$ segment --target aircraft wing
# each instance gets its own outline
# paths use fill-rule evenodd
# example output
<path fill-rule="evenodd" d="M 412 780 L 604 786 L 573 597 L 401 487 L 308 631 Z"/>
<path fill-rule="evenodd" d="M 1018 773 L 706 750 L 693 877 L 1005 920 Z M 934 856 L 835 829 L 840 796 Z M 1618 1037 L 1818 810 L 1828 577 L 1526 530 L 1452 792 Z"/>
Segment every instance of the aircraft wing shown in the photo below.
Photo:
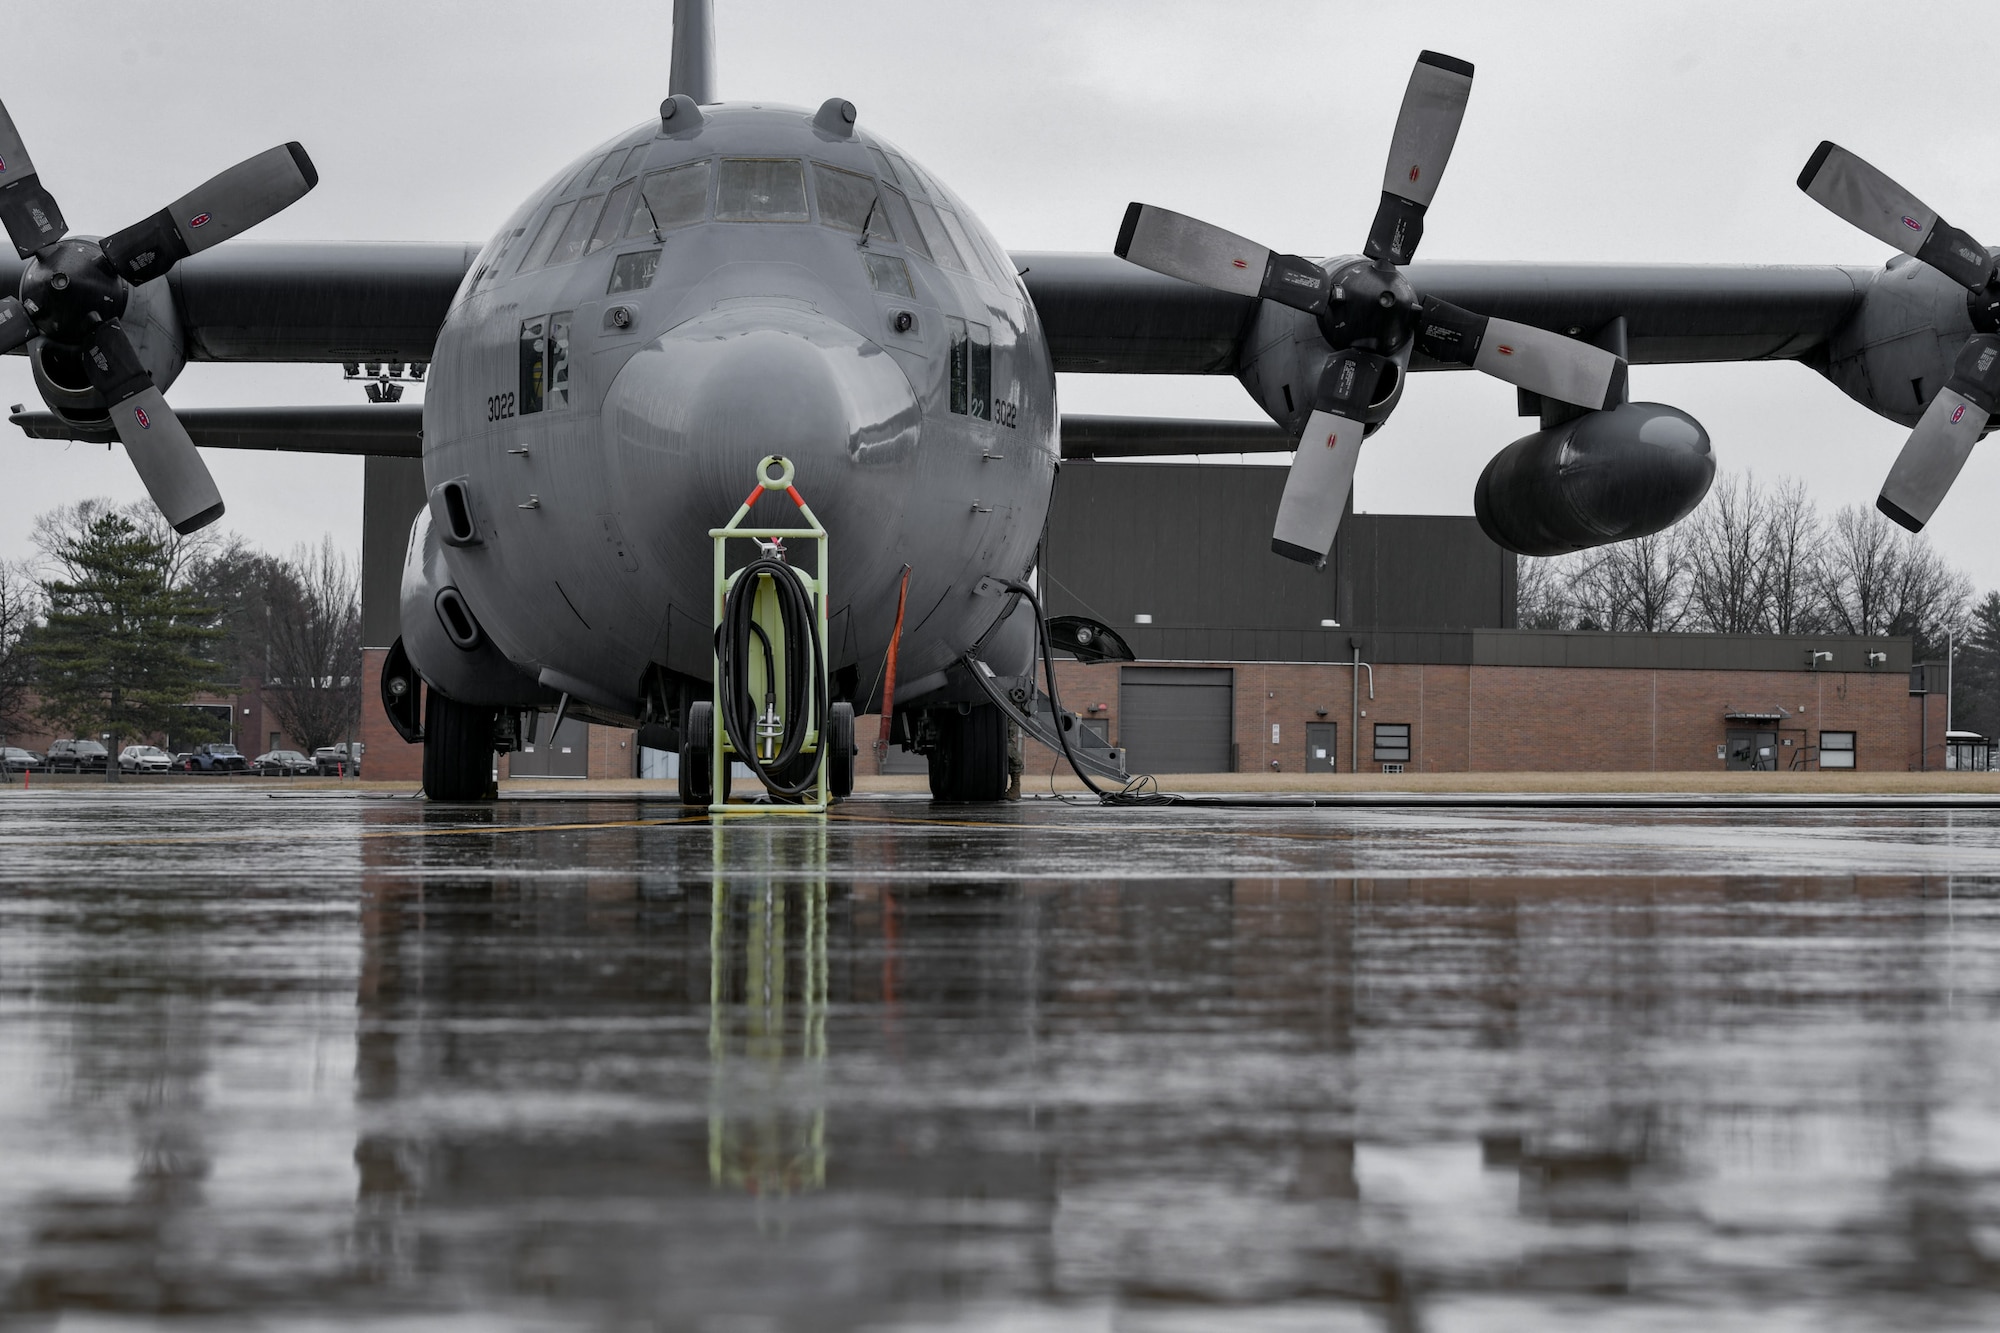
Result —
<path fill-rule="evenodd" d="M 262 242 L 240 240 L 183 259 L 166 277 L 182 317 L 190 361 L 267 362 L 428 361 L 452 298 L 480 247 L 472 244 L 349 242 Z M 23 262 L 9 250 L 0 260 L 0 291 L 18 290 Z"/>
<path fill-rule="evenodd" d="M 1795 266 L 1444 262 L 1411 264 L 1404 270 L 1418 290 L 1487 315 L 1556 330 L 1596 329 L 1620 314 L 1628 321 L 1629 361 L 1638 364 L 1796 358 L 1813 352 L 1854 308 L 1874 270 L 1836 266 Z M 243 240 L 189 257 L 167 276 L 185 325 L 189 360 L 336 363 L 357 360 L 427 361 L 452 297 L 480 247 L 470 243 L 262 242 Z M 1014 252 L 1061 372 L 1231 374 L 1259 302 L 1150 272 L 1107 253 Z M 0 291 L 18 289 L 22 260 L 0 255 Z M 1413 369 L 1440 368 L 1418 356 Z"/>
<path fill-rule="evenodd" d="M 1419 262 L 1402 270 L 1418 291 L 1491 316 L 1558 331 L 1594 331 L 1620 315 L 1627 320 L 1629 362 L 1655 364 L 1797 358 L 1811 354 L 1854 309 L 1877 270 L 1836 266 Z M 1059 372 L 1210 374 L 1232 373 L 1259 300 L 1208 289 L 1152 272 L 1108 254 L 1015 252 L 1011 255 L 1034 299 Z M 1419 355 L 1411 369 L 1445 369 Z"/>

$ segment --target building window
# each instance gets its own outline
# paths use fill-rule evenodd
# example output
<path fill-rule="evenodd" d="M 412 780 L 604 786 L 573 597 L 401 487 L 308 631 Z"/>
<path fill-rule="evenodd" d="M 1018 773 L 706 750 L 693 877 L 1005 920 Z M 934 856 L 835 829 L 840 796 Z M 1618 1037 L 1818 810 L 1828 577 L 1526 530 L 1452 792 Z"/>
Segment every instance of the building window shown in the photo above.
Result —
<path fill-rule="evenodd" d="M 1411 726 L 1406 723 L 1374 723 L 1373 760 L 1388 762 L 1408 762 L 1411 756 L 1410 741 Z"/>
<path fill-rule="evenodd" d="M 1852 769 L 1856 767 L 1856 733 L 1852 731 L 1821 731 L 1819 764 L 1821 769 Z"/>

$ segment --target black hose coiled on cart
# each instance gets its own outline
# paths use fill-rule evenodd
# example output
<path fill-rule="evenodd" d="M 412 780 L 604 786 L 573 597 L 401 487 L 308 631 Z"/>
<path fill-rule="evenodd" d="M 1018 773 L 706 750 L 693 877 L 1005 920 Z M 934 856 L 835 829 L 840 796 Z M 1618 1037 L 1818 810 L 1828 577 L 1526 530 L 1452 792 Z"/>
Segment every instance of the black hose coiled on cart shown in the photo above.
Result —
<path fill-rule="evenodd" d="M 824 656 L 811 596 L 789 565 L 765 555 L 742 569 L 726 595 L 718 638 L 718 674 L 723 724 L 737 755 L 773 795 L 796 797 L 807 795 L 817 778 L 825 747 L 817 746 L 797 773 L 792 774 L 810 733 L 825 730 Z M 752 615 L 759 578 L 770 573 L 783 631 L 786 685 L 782 713 L 785 727 L 778 753 L 767 767 L 758 757 L 756 728 L 761 702 L 751 694 L 749 674 L 752 633 L 760 640 L 769 682 L 772 657 L 770 641 Z"/>

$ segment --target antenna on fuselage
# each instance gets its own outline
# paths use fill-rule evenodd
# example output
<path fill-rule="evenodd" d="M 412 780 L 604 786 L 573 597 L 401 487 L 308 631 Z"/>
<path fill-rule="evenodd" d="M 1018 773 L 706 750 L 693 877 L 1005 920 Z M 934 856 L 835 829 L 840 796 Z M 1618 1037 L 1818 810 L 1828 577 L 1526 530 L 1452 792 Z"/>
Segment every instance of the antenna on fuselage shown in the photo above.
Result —
<path fill-rule="evenodd" d="M 714 71 L 715 62 L 712 0 L 675 0 L 668 95 L 685 94 L 698 105 L 716 102 Z"/>

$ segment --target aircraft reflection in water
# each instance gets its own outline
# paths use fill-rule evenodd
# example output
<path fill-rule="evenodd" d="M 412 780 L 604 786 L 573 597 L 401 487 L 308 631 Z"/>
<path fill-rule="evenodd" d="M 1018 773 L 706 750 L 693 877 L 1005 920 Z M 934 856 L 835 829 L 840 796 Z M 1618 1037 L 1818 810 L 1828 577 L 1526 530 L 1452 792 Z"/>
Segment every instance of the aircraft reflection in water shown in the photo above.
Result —
<path fill-rule="evenodd" d="M 712 1181 L 755 1194 L 786 1194 L 825 1187 L 827 1162 L 825 1066 L 828 993 L 826 827 L 786 824 L 718 824 L 713 832 L 715 870 L 710 905 L 709 1051 L 714 1068 L 710 1096 L 708 1161 Z M 730 850 L 783 874 L 755 874 L 743 883 L 729 870 Z M 795 964 L 789 954 L 795 931 L 800 955 Z"/>
<path fill-rule="evenodd" d="M 706 823 L 381 839 L 368 845 L 356 1079 L 359 1187 L 349 1280 L 390 1301 L 434 1300 L 490 1311 L 526 1298 L 579 1317 L 710 1311 L 800 1328 L 861 1328 L 983 1300 L 1010 1309 L 1192 1301 L 1211 1313 L 1276 1302 L 1340 1319 L 1416 1328 L 1436 1302 L 1495 1299 L 1529 1316 L 1609 1295 L 1676 1308 L 1764 1302 L 1803 1315 L 1908 1298 L 1971 1299 L 1994 1279 L 1979 1237 L 1995 1201 L 1954 1143 L 1985 1123 L 1947 1006 L 1991 1003 L 1967 985 L 1995 949 L 1989 925 L 1944 915 L 1948 881 L 1911 876 L 1757 882 L 1762 914 L 1744 917 L 1742 880 L 1698 877 L 983 882 L 927 875 L 964 831 L 730 826 L 716 839 Z M 219 954 L 182 983 L 225 994 L 241 987 Z M 1810 1225 L 1768 1210 L 1783 1195 L 1823 1200 Z M 1047 857 L 1070 856 L 1064 833 L 1042 829 Z M 591 812 L 571 808 L 532 818 L 581 825 Z M 1843 962 L 1855 947 L 1871 960 L 1862 979 Z"/>

